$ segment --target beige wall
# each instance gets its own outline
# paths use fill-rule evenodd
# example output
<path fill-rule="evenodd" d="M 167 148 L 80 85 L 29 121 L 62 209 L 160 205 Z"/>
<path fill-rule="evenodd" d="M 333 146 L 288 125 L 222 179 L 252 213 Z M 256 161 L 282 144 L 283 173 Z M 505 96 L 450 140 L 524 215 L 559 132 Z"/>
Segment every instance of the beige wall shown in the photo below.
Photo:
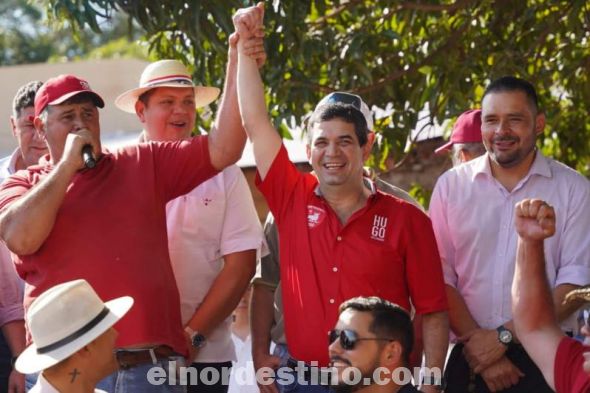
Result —
<path fill-rule="evenodd" d="M 10 153 L 16 145 L 10 131 L 9 118 L 11 114 L 12 102 L 14 96 L 19 87 L 28 82 L 34 80 L 44 81 L 48 78 L 62 74 L 72 74 L 87 80 L 92 88 L 105 99 L 105 108 L 100 111 L 103 139 L 110 139 L 117 136 L 123 136 L 131 132 L 137 132 L 141 127 L 135 116 L 118 110 L 113 104 L 115 98 L 121 93 L 138 85 L 140 74 L 148 63 L 143 61 L 131 59 L 111 59 L 109 60 L 97 60 L 66 63 L 21 65 L 17 66 L 0 67 L 0 84 L 3 88 L 3 93 L 0 97 L 0 156 L 4 156 Z"/>

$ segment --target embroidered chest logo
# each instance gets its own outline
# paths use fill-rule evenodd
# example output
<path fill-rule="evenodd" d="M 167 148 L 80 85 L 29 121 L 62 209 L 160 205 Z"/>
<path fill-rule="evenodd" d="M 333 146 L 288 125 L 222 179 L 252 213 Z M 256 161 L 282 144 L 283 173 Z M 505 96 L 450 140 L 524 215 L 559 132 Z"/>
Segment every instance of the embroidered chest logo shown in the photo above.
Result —
<path fill-rule="evenodd" d="M 313 228 L 317 226 L 323 222 L 326 216 L 326 211 L 316 206 L 310 205 L 307 206 L 307 211 L 308 227 Z"/>
<path fill-rule="evenodd" d="M 209 206 L 207 205 L 212 202 L 212 199 L 204 197 L 203 199 L 202 197 L 202 202 L 203 202 L 205 206 Z"/>
<path fill-rule="evenodd" d="M 386 229 L 388 218 L 383 216 L 376 215 L 374 216 L 373 225 L 371 231 L 371 238 L 375 240 L 384 241 L 385 237 Z"/>

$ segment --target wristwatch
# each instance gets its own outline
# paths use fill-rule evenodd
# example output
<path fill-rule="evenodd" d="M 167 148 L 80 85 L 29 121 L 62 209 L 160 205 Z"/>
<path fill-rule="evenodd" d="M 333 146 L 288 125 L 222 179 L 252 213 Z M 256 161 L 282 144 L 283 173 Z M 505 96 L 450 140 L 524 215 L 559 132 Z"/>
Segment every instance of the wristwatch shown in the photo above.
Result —
<path fill-rule="evenodd" d="M 498 341 L 506 346 L 509 346 L 513 341 L 513 336 L 511 331 L 506 328 L 502 325 L 501 325 L 496 329 L 498 333 Z"/>
<path fill-rule="evenodd" d="M 185 332 L 189 335 L 191 342 L 192 346 L 195 348 L 202 348 L 206 343 L 206 337 L 202 334 L 194 330 L 188 326 L 186 327 L 185 328 Z"/>
<path fill-rule="evenodd" d="M 446 381 L 444 377 L 438 378 L 435 377 L 431 375 L 426 375 L 422 377 L 421 385 L 423 386 L 428 385 L 428 386 L 432 386 L 436 389 L 441 391 L 445 389 L 446 387 Z"/>

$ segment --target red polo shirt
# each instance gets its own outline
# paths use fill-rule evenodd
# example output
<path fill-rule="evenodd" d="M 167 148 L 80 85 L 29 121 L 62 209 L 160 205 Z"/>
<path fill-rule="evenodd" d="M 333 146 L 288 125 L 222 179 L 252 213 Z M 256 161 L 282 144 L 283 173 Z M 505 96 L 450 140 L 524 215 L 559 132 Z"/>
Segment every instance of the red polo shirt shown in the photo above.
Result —
<path fill-rule="evenodd" d="M 321 366 L 329 364 L 327 332 L 333 328 L 338 318 L 338 307 L 345 300 L 358 296 L 379 296 L 410 310 L 410 299 L 419 314 L 445 311 L 447 307 L 441 264 L 430 220 L 423 212 L 405 201 L 377 191 L 369 198 L 365 207 L 358 211 L 343 225 L 326 201 L 319 194 L 318 180 L 312 175 L 300 173 L 290 161 L 283 145 L 263 182 L 257 175 L 257 184 L 264 195 L 276 220 L 279 232 L 280 259 L 286 336 L 290 353 L 294 358 L 308 362 L 318 361 Z"/>
<path fill-rule="evenodd" d="M 52 229 L 40 248 L 32 254 L 15 256 L 17 271 L 26 283 L 24 304 L 26 309 L 36 297 L 49 288 L 63 282 L 81 278 L 86 279 L 104 301 L 129 294 L 136 301 L 128 314 L 115 325 L 119 333 L 116 346 L 127 347 L 156 343 L 168 345 L 181 354 L 187 353 L 186 341 L 181 320 L 179 295 L 169 258 L 165 208 L 168 201 L 185 194 L 218 172 L 211 166 L 207 137 L 196 137 L 187 141 L 140 144 L 105 153 L 94 168 L 77 172 L 72 179 L 59 209 Z M 0 209 L 12 204 L 51 173 L 53 166 L 46 163 L 17 173 L 6 180 L 0 188 Z"/>
<path fill-rule="evenodd" d="M 584 352 L 590 351 L 590 347 L 586 347 L 581 343 L 565 336 L 561 341 L 558 347 L 555 358 L 554 367 L 554 379 L 555 389 L 557 393 L 582 393 L 590 391 L 590 375 L 585 372 L 583 368 L 584 358 Z"/>

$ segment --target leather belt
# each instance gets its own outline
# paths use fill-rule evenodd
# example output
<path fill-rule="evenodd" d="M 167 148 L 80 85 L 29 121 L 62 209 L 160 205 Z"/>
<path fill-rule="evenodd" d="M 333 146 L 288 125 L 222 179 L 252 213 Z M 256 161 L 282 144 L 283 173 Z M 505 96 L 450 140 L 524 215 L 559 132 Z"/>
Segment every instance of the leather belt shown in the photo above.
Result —
<path fill-rule="evenodd" d="M 127 369 L 144 364 L 155 364 L 158 360 L 167 359 L 173 356 L 179 356 L 171 347 L 164 345 L 147 348 L 140 348 L 118 349 L 114 351 L 118 362 L 121 369 Z"/>

